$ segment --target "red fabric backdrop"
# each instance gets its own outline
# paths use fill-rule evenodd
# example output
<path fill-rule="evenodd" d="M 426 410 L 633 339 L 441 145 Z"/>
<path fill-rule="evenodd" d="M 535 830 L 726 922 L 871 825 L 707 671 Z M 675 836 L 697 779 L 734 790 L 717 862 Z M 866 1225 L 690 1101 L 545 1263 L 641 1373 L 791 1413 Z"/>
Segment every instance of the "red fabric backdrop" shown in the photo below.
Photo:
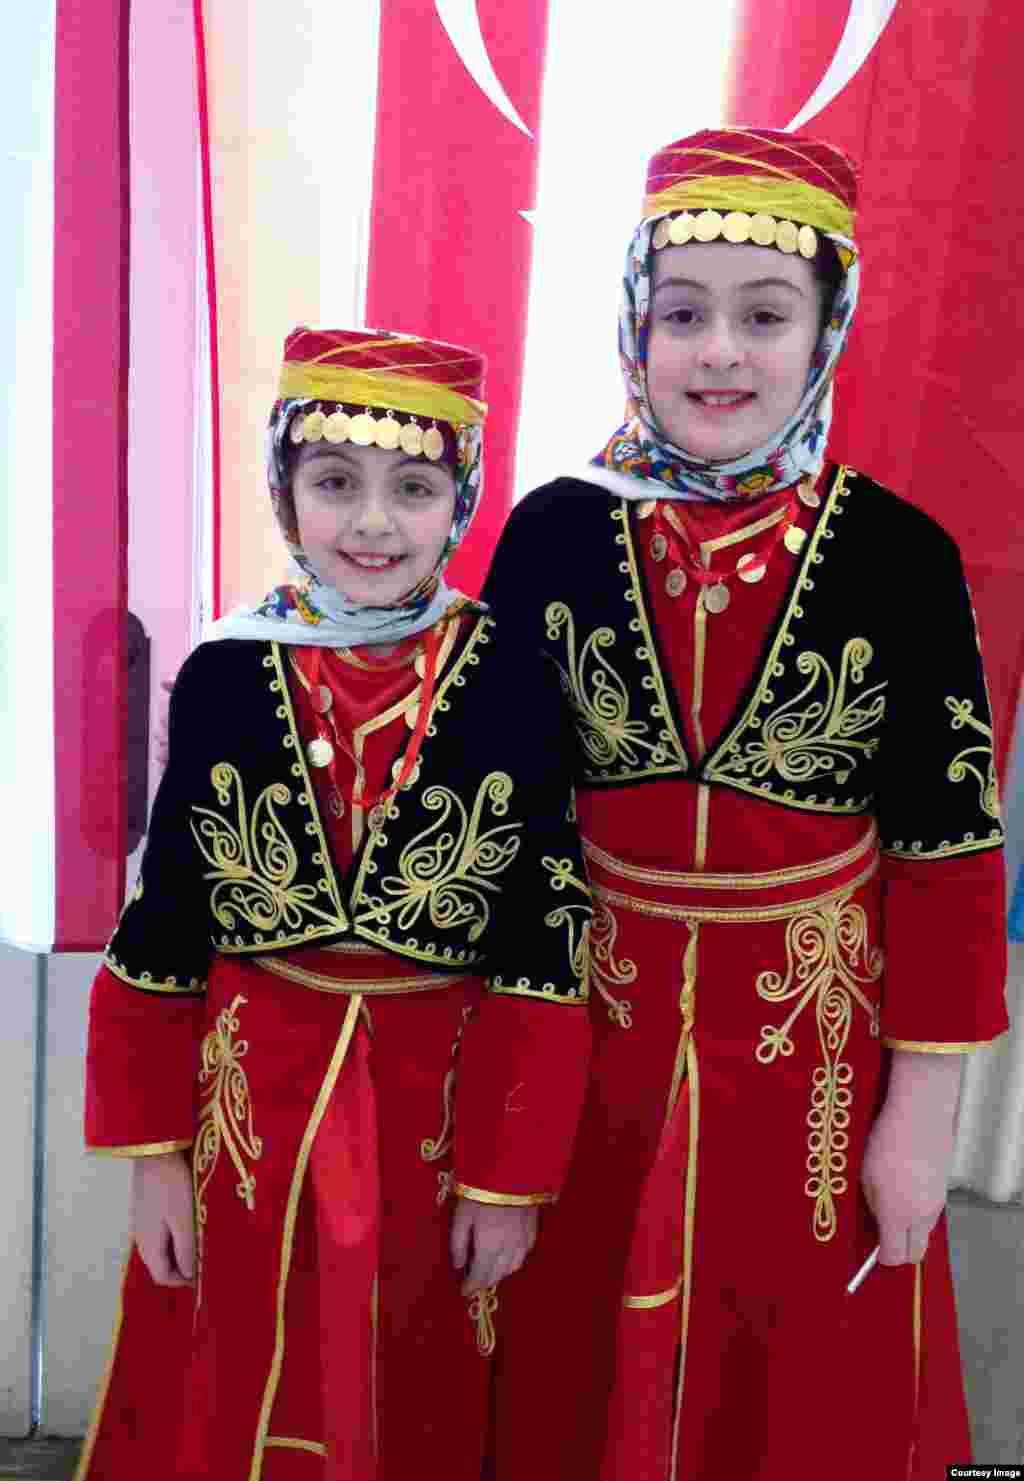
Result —
<path fill-rule="evenodd" d="M 406 330 L 455 342 L 483 351 L 489 362 L 486 398 L 490 409 L 485 431 L 485 495 L 467 551 L 457 554 L 448 573 L 452 583 L 476 593 L 512 500 L 513 467 L 520 394 L 533 229 L 519 212 L 534 207 L 541 86 L 546 36 L 547 0 L 479 0 L 480 37 L 468 26 L 466 6 L 408 0 L 382 0 L 378 107 L 366 316 L 368 325 Z M 502 92 L 530 134 L 503 115 L 493 98 Z M 481 39 L 494 71 L 490 73 L 479 44 Z"/>
<path fill-rule="evenodd" d="M 53 391 L 53 560 L 55 728 L 55 950 L 94 949 L 107 935 L 123 903 L 125 858 L 125 792 L 117 782 L 124 769 L 124 612 L 127 590 L 128 210 L 128 0 L 61 0 L 56 9 L 55 97 Z"/>
<path fill-rule="evenodd" d="M 1019 105 L 1024 38 L 1016 11 L 995 0 L 901 0 L 865 63 L 830 104 L 800 128 L 848 150 L 861 164 L 860 238 L 865 260 L 859 320 L 838 383 L 834 452 L 931 512 L 960 541 L 976 600 L 996 719 L 997 756 L 1004 762 L 1024 669 L 1024 463 L 1019 459 L 1024 401 L 1020 287 L 1024 262 L 1024 198 Z M 742 0 L 726 120 L 785 128 L 807 102 L 831 61 L 846 22 L 866 10 L 862 0 Z"/>

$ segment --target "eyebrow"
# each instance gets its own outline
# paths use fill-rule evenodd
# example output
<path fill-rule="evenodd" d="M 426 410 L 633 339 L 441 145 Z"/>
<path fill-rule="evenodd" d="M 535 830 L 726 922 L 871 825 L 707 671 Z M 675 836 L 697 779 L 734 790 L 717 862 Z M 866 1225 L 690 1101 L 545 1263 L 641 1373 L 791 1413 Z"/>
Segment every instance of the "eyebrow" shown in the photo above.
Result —
<path fill-rule="evenodd" d="M 353 466 L 358 466 L 358 462 L 342 446 L 315 446 L 301 461 L 304 465 L 317 459 L 332 458 L 339 458 Z M 422 459 L 418 456 L 407 456 L 391 466 L 394 471 L 411 464 L 421 469 L 428 468 L 433 465 L 423 463 Z"/>
<path fill-rule="evenodd" d="M 765 277 L 746 281 L 738 285 L 740 291 L 749 291 L 775 287 L 780 287 L 804 297 L 803 290 L 797 285 L 784 278 Z M 706 294 L 711 291 L 708 286 L 696 280 L 680 277 L 668 277 L 655 284 L 655 295 L 669 287 L 679 287 L 695 289 Z"/>

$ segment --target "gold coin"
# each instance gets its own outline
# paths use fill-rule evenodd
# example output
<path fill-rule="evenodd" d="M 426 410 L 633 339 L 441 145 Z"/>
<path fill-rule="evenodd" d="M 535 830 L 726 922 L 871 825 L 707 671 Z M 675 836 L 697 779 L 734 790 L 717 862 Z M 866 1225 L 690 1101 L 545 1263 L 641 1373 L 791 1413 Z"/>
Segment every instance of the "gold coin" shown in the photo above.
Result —
<path fill-rule="evenodd" d="M 375 421 L 366 411 L 351 418 L 349 429 L 349 439 L 358 446 L 371 446 L 375 440 Z"/>
<path fill-rule="evenodd" d="M 681 245 L 690 241 L 694 234 L 694 223 L 695 219 L 689 212 L 685 212 L 675 217 L 671 221 L 669 232 L 670 241 L 676 245 Z"/>
<path fill-rule="evenodd" d="M 717 614 L 725 611 L 731 600 L 731 595 L 727 587 L 721 582 L 704 591 L 704 603 L 706 608 L 710 613 Z"/>
<path fill-rule="evenodd" d="M 437 462 L 444 454 L 444 436 L 436 426 L 432 426 L 423 435 L 423 453 L 431 462 Z"/>
<path fill-rule="evenodd" d="M 792 526 L 786 532 L 784 539 L 784 544 L 787 550 L 794 554 L 800 553 L 807 540 L 807 533 L 798 526 Z"/>
<path fill-rule="evenodd" d="M 740 211 L 734 211 L 729 213 L 724 217 L 722 227 L 722 234 L 726 240 L 732 243 L 743 243 L 749 240 L 751 227 L 751 218 L 748 213 Z"/>
<path fill-rule="evenodd" d="M 325 439 L 334 444 L 344 443 L 348 438 L 350 419 L 347 413 L 339 409 L 326 418 L 323 427 L 323 435 Z"/>
<path fill-rule="evenodd" d="M 807 507 L 812 508 L 816 508 L 820 507 L 821 501 L 821 497 L 816 491 L 813 482 L 801 482 L 798 488 L 798 499 Z"/>
<path fill-rule="evenodd" d="M 423 451 L 423 430 L 415 421 L 402 425 L 399 436 L 399 445 L 408 456 L 417 456 Z"/>
<path fill-rule="evenodd" d="M 766 573 L 766 565 L 763 558 L 753 553 L 748 553 L 741 556 L 737 563 L 737 573 L 744 582 L 751 584 L 759 582 L 763 579 Z"/>
<path fill-rule="evenodd" d="M 668 218 L 663 217 L 657 224 L 652 235 L 652 245 L 655 250 L 661 250 L 670 242 L 670 230 L 671 224 Z"/>
<path fill-rule="evenodd" d="M 315 711 L 320 714 L 325 714 L 332 708 L 333 698 L 330 689 L 325 685 L 318 685 L 311 692 L 311 702 Z"/>
<path fill-rule="evenodd" d="M 668 573 L 665 583 L 665 590 L 668 596 L 674 598 L 682 594 L 688 582 L 685 573 L 679 568 L 675 568 Z"/>
<path fill-rule="evenodd" d="M 813 228 L 805 224 L 798 229 L 798 248 L 801 255 L 809 259 L 816 255 L 818 244 L 817 235 Z"/>
<path fill-rule="evenodd" d="M 775 245 L 777 225 L 775 218 L 765 213 L 757 213 L 751 217 L 750 226 L 750 238 L 756 245 L 767 246 Z"/>
<path fill-rule="evenodd" d="M 655 562 L 659 562 L 663 560 L 667 552 L 668 546 L 666 537 L 662 533 L 658 532 L 652 538 L 650 545 L 650 555 Z"/>
<path fill-rule="evenodd" d="M 785 219 L 777 224 L 775 246 L 785 254 L 792 254 L 797 251 L 798 243 L 798 230 L 794 223 Z"/>
<path fill-rule="evenodd" d="M 324 423 L 326 419 L 321 411 L 316 410 L 306 415 L 303 422 L 303 438 L 310 443 L 322 440 Z"/>
<path fill-rule="evenodd" d="M 290 439 L 292 443 L 297 445 L 304 440 L 304 418 L 300 416 L 294 416 L 290 424 L 289 431 Z"/>
<path fill-rule="evenodd" d="M 395 450 L 399 443 L 400 425 L 391 415 L 376 419 L 374 435 L 376 445 L 383 450 Z"/>
<path fill-rule="evenodd" d="M 317 737 L 307 745 L 307 755 L 310 762 L 315 768 L 325 768 L 333 761 L 334 749 L 330 742 L 324 737 Z"/>
<path fill-rule="evenodd" d="M 695 219 L 693 233 L 696 240 L 700 242 L 709 242 L 715 240 L 722 234 L 723 218 L 718 211 L 708 209 L 699 213 Z"/>
<path fill-rule="evenodd" d="M 649 517 L 656 510 L 656 500 L 642 500 L 637 506 L 637 515 L 638 519 L 643 520 Z"/>

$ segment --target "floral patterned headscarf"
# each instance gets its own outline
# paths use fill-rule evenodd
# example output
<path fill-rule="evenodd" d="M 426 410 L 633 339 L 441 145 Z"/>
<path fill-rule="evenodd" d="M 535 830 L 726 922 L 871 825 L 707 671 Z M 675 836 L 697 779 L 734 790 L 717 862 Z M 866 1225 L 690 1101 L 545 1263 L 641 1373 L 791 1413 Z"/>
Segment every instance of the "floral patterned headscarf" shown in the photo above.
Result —
<path fill-rule="evenodd" d="M 783 489 L 822 469 L 832 412 L 832 384 L 837 362 L 847 341 L 859 292 L 859 254 L 852 237 L 853 166 L 832 147 L 770 130 L 725 130 L 698 134 L 660 151 L 651 162 L 644 219 L 634 233 L 627 255 L 619 320 L 619 353 L 627 394 L 627 418 L 592 462 L 592 467 L 628 477 L 615 480 L 617 491 L 639 499 L 651 497 L 650 479 L 658 483 L 658 495 L 664 498 L 730 500 Z M 655 418 L 647 386 L 647 354 L 655 252 L 676 240 L 758 242 L 791 253 L 811 247 L 818 237 L 825 237 L 837 251 L 844 273 L 812 357 L 803 395 L 794 413 L 770 440 L 741 457 L 720 462 L 701 459 L 674 445 Z M 682 226 L 669 236 L 670 226 L 679 219 Z"/>
<path fill-rule="evenodd" d="M 289 553 L 306 580 L 274 587 L 255 608 L 240 608 L 216 624 L 216 636 L 266 638 L 298 644 L 336 647 L 378 642 L 393 644 L 428 628 L 447 614 L 476 604 L 444 583 L 443 570 L 469 529 L 482 493 L 482 421 L 486 408 L 456 389 L 469 383 L 476 392 L 482 388 L 483 360 L 470 352 L 409 336 L 370 331 L 296 331 L 288 338 L 282 389 L 359 389 L 359 399 L 341 400 L 319 395 L 281 395 L 271 410 L 267 438 L 267 466 L 272 505 Z M 449 468 L 455 480 L 455 496 L 451 528 L 432 572 L 397 603 L 377 608 L 357 603 L 321 579 L 302 547 L 290 494 L 291 472 L 297 443 L 318 441 L 343 442 L 350 438 L 356 445 L 401 446 L 412 455 Z M 440 383 L 424 378 L 423 371 L 451 376 L 460 363 L 464 378 Z M 456 420 L 460 411 L 479 418 L 473 422 Z M 451 412 L 451 421 L 430 414 L 430 410 Z"/>

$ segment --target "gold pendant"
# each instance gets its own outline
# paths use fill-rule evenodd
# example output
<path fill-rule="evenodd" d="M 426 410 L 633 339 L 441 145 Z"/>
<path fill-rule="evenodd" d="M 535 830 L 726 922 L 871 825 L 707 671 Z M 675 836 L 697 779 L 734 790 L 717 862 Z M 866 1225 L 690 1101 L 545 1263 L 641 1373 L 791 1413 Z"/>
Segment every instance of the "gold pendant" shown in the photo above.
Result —
<path fill-rule="evenodd" d="M 312 443 L 321 440 L 326 419 L 319 409 L 306 415 L 303 421 L 303 436 L 305 441 Z"/>
<path fill-rule="evenodd" d="M 444 451 L 444 442 L 443 435 L 436 426 L 432 426 L 424 433 L 422 450 L 424 456 L 433 462 L 440 460 Z"/>
<path fill-rule="evenodd" d="M 394 450 L 398 448 L 400 433 L 400 425 L 392 416 L 388 415 L 377 420 L 375 426 L 375 441 L 377 446 L 384 450 Z"/>
<path fill-rule="evenodd" d="M 315 768 L 323 768 L 329 766 L 334 756 L 334 748 L 328 740 L 321 735 L 307 744 L 307 755 L 310 762 Z"/>
<path fill-rule="evenodd" d="M 404 452 L 411 457 L 417 456 L 422 452 L 424 435 L 423 430 L 418 423 L 412 422 L 402 425 L 399 437 L 399 443 Z"/>
<path fill-rule="evenodd" d="M 759 582 L 765 577 L 767 568 L 763 558 L 753 553 L 748 553 L 741 556 L 737 563 L 737 573 L 744 582 L 751 584 Z"/>
<path fill-rule="evenodd" d="M 821 497 L 816 491 L 813 481 L 809 480 L 800 483 L 798 487 L 798 497 L 801 503 L 810 508 L 818 508 L 821 503 Z"/>
<path fill-rule="evenodd" d="M 783 543 L 788 551 L 793 554 L 799 554 L 806 542 L 807 538 L 806 532 L 798 526 L 792 526 L 786 532 Z"/>
<path fill-rule="evenodd" d="M 349 439 L 358 446 L 371 446 L 375 440 L 375 424 L 373 418 L 365 412 L 357 415 L 351 419 L 349 427 Z"/>
<path fill-rule="evenodd" d="M 311 690 L 310 698 L 314 709 L 318 714 L 326 715 L 332 707 L 333 699 L 330 689 L 324 685 L 319 685 Z"/>
<path fill-rule="evenodd" d="M 652 236 L 652 247 L 656 250 L 662 250 L 668 243 L 670 239 L 670 229 L 671 223 L 668 218 L 664 217 L 657 223 Z"/>
<path fill-rule="evenodd" d="M 323 437 L 332 444 L 339 444 L 348 440 L 349 435 L 350 417 L 343 411 L 338 409 L 325 419 L 323 427 Z"/>
<path fill-rule="evenodd" d="M 686 589 L 687 579 L 683 570 L 677 567 L 668 573 L 665 583 L 665 590 L 668 596 L 672 598 L 678 597 Z"/>
<path fill-rule="evenodd" d="M 668 546 L 667 539 L 662 533 L 658 532 L 652 538 L 650 545 L 650 554 L 652 559 L 656 562 L 661 562 L 664 558 L 667 552 Z"/>
<path fill-rule="evenodd" d="M 704 594 L 704 601 L 707 611 L 713 614 L 723 613 L 729 606 L 731 599 L 731 595 L 727 587 L 720 582 L 707 589 Z"/>

